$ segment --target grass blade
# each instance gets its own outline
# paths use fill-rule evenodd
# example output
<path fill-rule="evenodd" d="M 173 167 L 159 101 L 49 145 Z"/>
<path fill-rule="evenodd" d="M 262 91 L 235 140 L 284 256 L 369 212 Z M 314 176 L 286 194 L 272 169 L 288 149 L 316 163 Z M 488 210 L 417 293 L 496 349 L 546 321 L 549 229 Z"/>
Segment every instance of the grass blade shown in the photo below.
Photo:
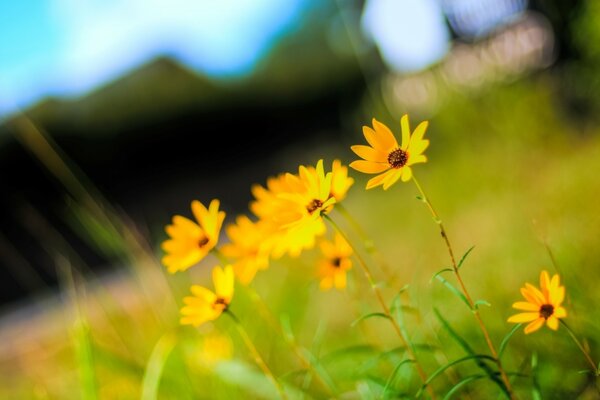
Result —
<path fill-rule="evenodd" d="M 469 302 L 463 293 L 461 292 L 447 280 L 440 275 L 435 275 L 436 279 L 443 283 L 451 292 L 464 302 L 464 303 L 471 311 L 471 307 Z"/>
<path fill-rule="evenodd" d="M 467 384 L 473 381 L 487 377 L 487 375 L 479 374 L 477 375 L 472 375 L 464 378 L 453 386 L 446 394 L 443 399 L 444 400 L 450 400 L 453 395 L 460 389 Z"/>
<path fill-rule="evenodd" d="M 395 379 L 396 375 L 402 366 L 408 363 L 414 363 L 414 360 L 410 359 L 405 359 L 396 365 L 396 366 L 390 375 L 383 390 L 382 398 L 386 398 L 387 394 Z"/>
<path fill-rule="evenodd" d="M 434 312 L 437 318 L 446 330 L 450 335 L 461 347 L 466 353 L 471 355 L 475 355 L 474 350 L 470 346 L 450 325 L 447 320 L 445 320 L 437 308 L 434 308 Z M 506 395 L 510 397 L 510 395 L 504 384 L 492 368 L 481 359 L 476 359 L 476 363 L 486 374 L 489 378 L 497 384 L 504 393 Z"/>
<path fill-rule="evenodd" d="M 429 384 L 430 385 L 432 381 L 440 375 L 449 368 L 460 363 L 472 360 L 489 360 L 495 362 L 495 359 L 488 355 L 476 354 L 472 355 L 466 356 L 448 363 L 442 366 L 432 373 L 426 381 L 419 390 L 415 396 L 418 399 Z"/>
<path fill-rule="evenodd" d="M 387 315 L 383 313 L 379 312 L 374 312 L 362 316 L 357 319 L 351 323 L 352 328 L 358 324 L 358 323 L 362 321 L 370 318 L 377 317 L 388 319 L 390 319 L 391 318 Z"/>
<path fill-rule="evenodd" d="M 158 390 L 160 385 L 161 377 L 164 366 L 176 343 L 176 336 L 170 333 L 166 333 L 157 342 L 153 349 L 146 366 L 142 384 L 142 400 L 154 400 L 158 398 Z"/>
<path fill-rule="evenodd" d="M 457 265 L 457 268 L 460 269 L 462 265 L 468 256 L 472 251 L 475 247 L 474 245 L 467 250 L 461 258 Z"/>
<path fill-rule="evenodd" d="M 515 325 L 511 331 L 504 337 L 500 344 L 498 354 L 498 358 L 501 359 L 504 352 L 509 341 L 514 334 L 521 328 L 522 324 L 520 323 L 516 325 Z"/>

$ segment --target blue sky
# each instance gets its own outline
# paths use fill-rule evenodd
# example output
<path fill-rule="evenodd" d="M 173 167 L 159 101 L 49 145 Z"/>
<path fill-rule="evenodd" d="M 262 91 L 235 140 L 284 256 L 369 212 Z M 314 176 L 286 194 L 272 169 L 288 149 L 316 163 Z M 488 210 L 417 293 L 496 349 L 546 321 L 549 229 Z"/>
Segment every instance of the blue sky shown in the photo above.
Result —
<path fill-rule="evenodd" d="M 28 105 L 45 95 L 68 96 L 81 95 L 159 55 L 168 54 L 197 70 L 216 77 L 240 76 L 249 73 L 276 40 L 297 24 L 309 0 L 14 0 L 0 1 L 0 115 Z"/>

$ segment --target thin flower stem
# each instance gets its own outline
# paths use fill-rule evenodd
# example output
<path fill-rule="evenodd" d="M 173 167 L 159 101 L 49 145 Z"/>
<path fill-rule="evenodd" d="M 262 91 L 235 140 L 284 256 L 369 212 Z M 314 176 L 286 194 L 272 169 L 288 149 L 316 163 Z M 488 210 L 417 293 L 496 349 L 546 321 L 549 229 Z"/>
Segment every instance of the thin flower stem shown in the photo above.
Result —
<path fill-rule="evenodd" d="M 454 273 L 457 280 L 465 296 L 483 334 L 488 347 L 492 356 L 495 360 L 505 386 L 511 399 L 516 399 L 509 379 L 502 365 L 497 352 L 486 327 L 473 300 L 468 291 L 461 276 L 451 244 L 442 221 L 438 214 L 429 200 L 414 174 L 412 178 L 421 196 L 422 201 L 426 204 L 434 220 L 439 227 L 441 235 L 445 243 L 451 260 Z"/>
<path fill-rule="evenodd" d="M 397 322 L 392 316 L 388 307 L 379 288 L 376 284 L 369 268 L 365 261 L 347 236 L 330 216 L 326 214 L 322 214 L 323 218 L 327 220 L 333 227 L 346 241 L 353 250 L 354 254 L 360 265 L 370 285 L 374 292 L 377 299 L 387 318 L 392 324 L 395 331 L 399 337 L 409 356 L 413 361 L 419 375 L 424 385 L 426 385 L 428 391 L 432 399 L 435 399 L 435 395 L 431 386 L 427 384 L 427 375 L 418 361 L 414 352 L 408 341 Z"/>
<path fill-rule="evenodd" d="M 274 385 L 279 393 L 280 397 L 283 399 L 288 399 L 282 386 L 279 382 L 275 377 L 256 348 L 254 344 L 245 329 L 242 325 L 237 317 L 231 311 L 227 309 L 225 313 L 230 316 L 234 323 L 238 332 L 245 344 L 248 349 L 254 358 L 255 362 Z"/>
<path fill-rule="evenodd" d="M 336 203 L 335 209 L 343 216 L 362 241 L 366 252 L 374 258 L 379 265 L 381 270 L 385 276 L 387 283 L 388 281 L 391 287 L 397 276 L 392 272 L 390 267 L 379 252 L 374 242 L 352 215 L 341 203 Z"/>
<path fill-rule="evenodd" d="M 591 366 L 595 376 L 600 376 L 600 371 L 598 368 L 596 363 L 594 362 L 589 353 L 578 339 L 570 327 L 562 319 L 558 319 L 561 323 L 566 329 L 570 336 L 581 351 L 584 355 L 587 361 Z"/>
<path fill-rule="evenodd" d="M 264 318 L 273 330 L 284 338 L 286 343 L 290 346 L 296 356 L 305 369 L 310 370 L 317 380 L 328 393 L 328 394 L 336 398 L 337 389 L 323 377 L 321 375 L 318 369 L 313 364 L 304 354 L 302 350 L 294 338 L 291 338 L 285 334 L 281 325 L 276 319 L 266 303 L 258 293 L 251 286 L 246 286 L 247 293 Z"/>
<path fill-rule="evenodd" d="M 319 371 L 307 357 L 303 353 L 301 348 L 295 340 L 290 340 L 287 335 L 285 335 L 281 325 L 276 319 L 266 303 L 256 291 L 255 289 L 249 286 L 244 286 L 248 295 L 258 309 L 263 318 L 271 328 L 279 335 L 285 338 L 286 343 L 290 346 L 303 367 L 311 371 L 318 381 L 328 393 L 330 395 L 334 397 L 337 390 L 332 384 L 322 377 Z M 219 258 L 220 262 L 226 265 L 230 263 L 228 258 L 216 247 L 211 250 Z"/>

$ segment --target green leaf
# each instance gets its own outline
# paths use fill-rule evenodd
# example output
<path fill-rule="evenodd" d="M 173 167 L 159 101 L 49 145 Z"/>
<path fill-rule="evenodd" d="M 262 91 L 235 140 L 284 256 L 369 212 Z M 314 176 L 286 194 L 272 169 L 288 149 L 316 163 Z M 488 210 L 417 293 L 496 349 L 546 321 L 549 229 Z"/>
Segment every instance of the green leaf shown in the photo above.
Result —
<path fill-rule="evenodd" d="M 467 384 L 473 381 L 488 377 L 486 376 L 488 375 L 479 374 L 478 375 L 474 375 L 468 376 L 464 378 L 455 384 L 446 394 L 443 399 L 444 400 L 450 400 L 453 395 L 460 389 Z"/>
<path fill-rule="evenodd" d="M 440 275 L 436 275 L 436 279 L 437 279 L 441 282 L 455 295 L 465 303 L 470 310 L 472 310 L 471 306 L 470 306 L 469 302 L 463 293 L 461 292 L 449 282 L 444 278 Z"/>
<path fill-rule="evenodd" d="M 467 341 L 460 336 L 450 325 L 447 320 L 443 318 L 443 317 L 437 308 L 434 308 L 434 312 L 437 318 L 446 330 L 450 335 L 461 347 L 465 352 L 471 355 L 475 355 L 474 351 L 467 342 Z M 491 380 L 495 382 L 505 394 L 510 398 L 510 395 L 506 387 L 500 378 L 496 374 L 494 370 L 486 363 L 482 359 L 477 359 L 476 363 L 480 369 L 481 368 Z"/>
<path fill-rule="evenodd" d="M 415 361 L 411 359 L 405 359 L 396 365 L 394 369 L 390 375 L 383 390 L 383 392 L 382 397 L 385 399 L 387 395 L 389 390 L 393 383 L 395 379 L 396 375 L 402 366 L 407 364 L 408 363 L 414 363 Z"/>
<path fill-rule="evenodd" d="M 477 309 L 478 309 L 480 305 L 484 305 L 490 307 L 491 307 L 491 304 L 485 300 L 476 300 L 474 303 L 474 308 Z"/>
<path fill-rule="evenodd" d="M 80 300 L 80 296 L 85 296 L 79 294 L 74 279 L 70 262 L 66 259 L 59 256 L 56 260 L 56 264 L 59 275 L 59 280 L 64 291 L 66 291 L 73 307 L 74 321 L 70 333 L 72 344 L 74 348 L 77 366 L 79 370 L 80 395 L 82 400 L 94 400 L 98 398 L 97 384 L 97 380 L 94 361 L 94 350 L 89 326 L 87 317 Z M 81 286 L 82 292 L 85 287 Z"/>
<path fill-rule="evenodd" d="M 442 366 L 432 373 L 416 394 L 415 397 L 418 398 L 421 396 L 426 387 L 430 385 L 432 381 L 444 372 L 444 371 L 453 366 L 466 361 L 475 360 L 489 360 L 495 363 L 496 359 L 488 355 L 475 354 L 473 355 L 466 356 L 448 363 Z"/>
<path fill-rule="evenodd" d="M 414 353 L 416 352 L 415 346 L 410 339 L 410 335 L 409 335 L 405 325 L 404 320 L 403 310 L 401 302 L 400 293 L 393 298 L 391 307 L 394 311 L 394 317 L 397 322 L 399 326 L 403 336 Z"/>
<path fill-rule="evenodd" d="M 538 364 L 538 359 L 537 354 L 538 353 L 534 352 L 531 357 L 531 368 L 532 388 L 531 386 L 532 394 L 532 399 L 537 400 L 542 400 L 541 390 L 537 376 L 538 374 L 537 368 Z"/>
<path fill-rule="evenodd" d="M 390 317 L 386 314 L 379 312 L 373 312 L 375 313 L 370 313 L 362 316 L 357 319 L 351 323 L 352 328 L 358 324 L 358 323 L 362 321 L 370 318 L 377 317 L 388 319 L 390 319 Z"/>
<path fill-rule="evenodd" d="M 232 360 L 227 361 L 221 361 L 214 367 L 213 371 L 218 378 L 222 381 L 246 391 L 249 396 L 243 396 L 244 398 L 248 397 L 266 399 L 280 399 L 279 393 L 269 379 L 261 372 L 254 367 L 244 362 Z M 288 397 L 294 399 L 310 397 L 296 387 L 280 380 L 280 382 L 283 386 Z"/>
<path fill-rule="evenodd" d="M 166 333 L 157 342 L 148 360 L 144 374 L 142 385 L 142 400 L 154 400 L 158 398 L 158 391 L 164 366 L 176 343 L 176 336 L 170 333 Z"/>
<path fill-rule="evenodd" d="M 430 280 L 430 285 L 433 281 L 433 280 L 437 278 L 437 276 L 442 274 L 443 273 L 447 272 L 451 272 L 455 271 L 451 268 L 447 267 L 437 272 L 432 276 Z"/>
<path fill-rule="evenodd" d="M 501 342 L 498 353 L 498 358 L 501 359 L 504 352 L 509 341 L 514 334 L 521 328 L 522 324 L 520 323 L 516 325 L 515 325 L 510 332 L 506 335 L 505 336 Z"/>
<path fill-rule="evenodd" d="M 461 258 L 457 265 L 457 269 L 460 269 L 462 265 L 468 256 L 472 251 L 475 247 L 474 245 L 467 250 Z"/>

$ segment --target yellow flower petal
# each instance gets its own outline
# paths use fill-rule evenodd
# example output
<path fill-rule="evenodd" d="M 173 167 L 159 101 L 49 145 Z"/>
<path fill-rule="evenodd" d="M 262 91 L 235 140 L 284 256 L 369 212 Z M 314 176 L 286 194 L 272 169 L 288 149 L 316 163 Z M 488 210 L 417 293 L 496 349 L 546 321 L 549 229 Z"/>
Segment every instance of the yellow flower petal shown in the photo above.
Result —
<path fill-rule="evenodd" d="M 546 320 L 546 325 L 551 329 L 555 331 L 558 329 L 559 321 L 557 317 L 553 315 Z"/>
<path fill-rule="evenodd" d="M 333 277 L 329 276 L 322 278 L 320 282 L 320 289 L 324 291 L 327 290 L 331 289 L 333 285 Z"/>
<path fill-rule="evenodd" d="M 553 315 L 558 318 L 563 318 L 567 317 L 567 312 L 565 308 L 563 307 L 557 307 L 554 309 L 554 313 Z"/>
<path fill-rule="evenodd" d="M 549 298 L 550 279 L 549 275 L 547 271 L 543 270 L 540 274 L 540 287 L 542 292 L 546 298 Z"/>
<path fill-rule="evenodd" d="M 383 184 L 384 180 L 396 170 L 392 169 L 391 169 L 375 177 L 370 179 L 367 183 L 366 188 L 368 190 Z"/>
<path fill-rule="evenodd" d="M 377 138 L 383 149 L 387 149 L 392 150 L 398 147 L 398 144 L 395 137 L 389 128 L 384 124 L 380 122 L 373 118 L 372 123 L 375 130 L 377 134 Z"/>
<path fill-rule="evenodd" d="M 346 272 L 344 271 L 337 271 L 334 275 L 334 284 L 337 289 L 344 289 L 346 286 Z"/>
<path fill-rule="evenodd" d="M 412 134 L 410 140 L 412 144 L 413 141 L 417 142 L 423 140 L 423 137 L 427 129 L 429 122 L 427 121 L 423 121 L 417 126 Z"/>
<path fill-rule="evenodd" d="M 410 154 L 415 156 L 420 155 L 428 148 L 429 144 L 429 140 L 424 139 L 422 140 L 417 140 L 411 139 L 411 141 L 409 145 L 407 150 Z"/>
<path fill-rule="evenodd" d="M 409 181 L 412 177 L 412 170 L 410 167 L 406 166 L 401 169 L 403 170 L 401 178 L 403 182 L 405 182 Z"/>
<path fill-rule="evenodd" d="M 540 307 L 538 305 L 528 302 L 517 302 L 513 303 L 512 307 L 518 310 L 529 311 L 535 312 L 539 312 Z"/>
<path fill-rule="evenodd" d="M 350 163 L 350 167 L 360 172 L 371 174 L 374 174 L 382 172 L 390 168 L 390 165 L 387 163 L 377 163 L 369 161 L 358 160 Z"/>
<path fill-rule="evenodd" d="M 551 286 L 549 297 L 550 303 L 554 305 L 555 307 L 560 305 L 563 301 L 565 296 L 565 290 L 564 286 L 558 287 Z"/>
<path fill-rule="evenodd" d="M 190 289 L 193 295 L 200 299 L 206 303 L 208 304 L 212 304 L 216 299 L 217 295 L 215 293 L 208 289 L 204 287 L 197 285 L 193 285 Z"/>
<path fill-rule="evenodd" d="M 354 145 L 350 148 L 355 154 L 364 159 L 368 161 L 378 162 L 382 163 L 386 163 L 389 155 L 372 147 L 361 145 Z"/>
<path fill-rule="evenodd" d="M 543 326 L 544 322 L 544 318 L 538 318 L 538 319 L 532 322 L 526 326 L 524 330 L 525 334 L 529 334 L 534 332 L 541 328 Z"/>
<path fill-rule="evenodd" d="M 421 155 L 414 155 L 416 156 L 410 155 L 408 160 L 406 166 L 410 166 L 414 164 L 427 162 L 427 158 L 425 155 L 419 154 Z"/>
<path fill-rule="evenodd" d="M 202 235 L 202 231 L 201 227 L 191 220 L 187 218 L 182 216 L 177 215 L 173 217 L 173 222 L 178 230 L 182 233 L 184 233 L 189 236 L 194 236 L 194 237 Z"/>
<path fill-rule="evenodd" d="M 227 265 L 223 270 L 218 266 L 213 269 L 213 280 L 215 288 L 216 295 L 226 300 L 228 304 L 233 295 L 234 287 L 234 274 L 233 269 L 231 265 Z"/>
<path fill-rule="evenodd" d="M 547 300 L 543 294 L 539 289 L 532 285 L 526 282 L 525 287 L 528 293 L 534 298 L 538 305 L 539 304 L 544 304 L 548 301 Z"/>
<path fill-rule="evenodd" d="M 539 318 L 539 312 L 529 312 L 525 313 L 520 313 L 509 317 L 508 322 L 515 323 L 520 323 L 532 321 L 538 318 Z"/>
<path fill-rule="evenodd" d="M 401 177 L 403 172 L 403 168 L 399 169 L 394 169 L 392 173 L 389 174 L 386 178 L 383 183 L 383 189 L 386 190 L 394 184 Z"/>
<path fill-rule="evenodd" d="M 388 148 L 382 145 L 379 140 L 378 137 L 377 133 L 372 128 L 367 126 L 363 126 L 363 134 L 368 143 L 374 148 L 382 152 L 387 152 Z"/>
<path fill-rule="evenodd" d="M 401 120 L 401 124 L 402 142 L 401 147 L 403 150 L 407 150 L 410 142 L 410 133 L 409 118 L 407 114 L 406 114 L 402 116 Z"/>

